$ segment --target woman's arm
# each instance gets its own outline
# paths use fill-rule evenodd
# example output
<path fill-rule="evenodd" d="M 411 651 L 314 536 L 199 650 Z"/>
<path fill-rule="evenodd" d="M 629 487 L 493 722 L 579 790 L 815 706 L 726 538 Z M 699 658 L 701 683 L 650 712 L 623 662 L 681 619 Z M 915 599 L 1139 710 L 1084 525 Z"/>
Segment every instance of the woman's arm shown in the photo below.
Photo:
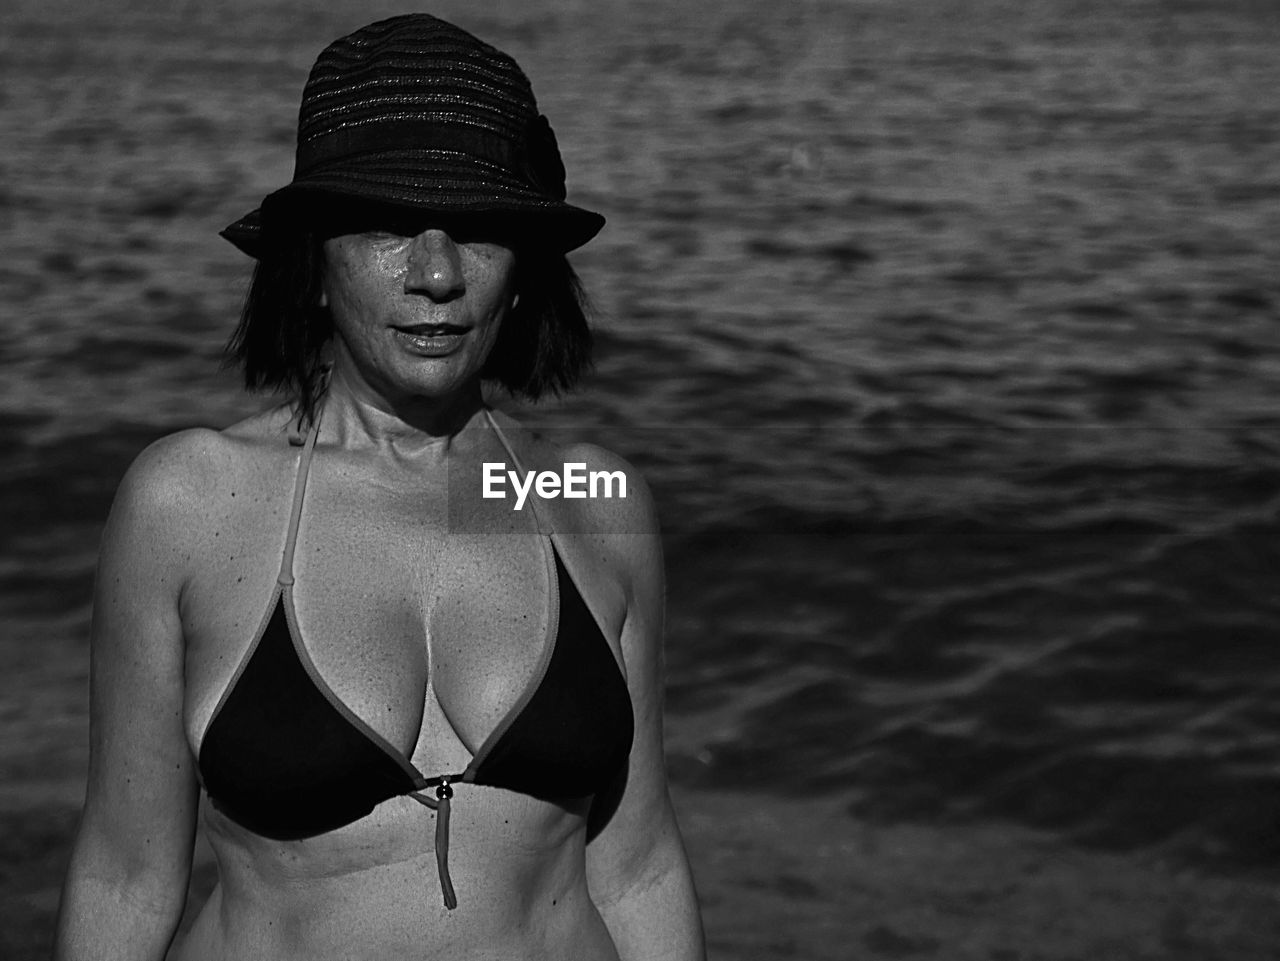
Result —
<path fill-rule="evenodd" d="M 182 534 L 190 523 L 191 485 L 206 432 L 187 432 L 158 442 L 141 455 L 121 482 L 103 535 L 95 589 L 91 645 L 90 698 L 90 758 L 85 804 L 63 891 L 54 952 L 56 961 L 162 959 L 176 930 L 184 906 L 190 870 L 198 797 L 192 760 L 183 729 L 184 655 L 178 600 L 186 564 Z"/>
<path fill-rule="evenodd" d="M 689 866 L 667 789 L 662 729 L 662 641 L 665 589 L 661 544 L 651 495 L 635 470 L 614 456 L 592 448 L 590 458 L 576 455 L 574 460 L 587 460 L 591 469 L 625 470 L 628 478 L 627 501 L 617 501 L 594 512 L 606 529 L 599 534 L 623 572 L 628 594 L 627 613 L 622 632 L 622 648 L 635 719 L 635 737 L 626 774 L 614 807 L 587 846 L 587 875 L 590 892 L 624 961 L 699 961 L 705 957 L 702 926 Z"/>

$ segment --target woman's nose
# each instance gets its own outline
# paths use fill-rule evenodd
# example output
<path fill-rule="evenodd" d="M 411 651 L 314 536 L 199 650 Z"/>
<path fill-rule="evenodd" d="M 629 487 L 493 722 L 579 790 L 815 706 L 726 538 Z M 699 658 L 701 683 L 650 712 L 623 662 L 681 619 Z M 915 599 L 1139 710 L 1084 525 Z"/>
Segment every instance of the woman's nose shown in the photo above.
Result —
<path fill-rule="evenodd" d="M 465 288 L 460 253 L 456 244 L 446 231 L 438 229 L 428 229 L 413 237 L 409 246 L 405 284 L 405 293 L 423 293 L 438 301 L 449 300 L 461 295 Z"/>

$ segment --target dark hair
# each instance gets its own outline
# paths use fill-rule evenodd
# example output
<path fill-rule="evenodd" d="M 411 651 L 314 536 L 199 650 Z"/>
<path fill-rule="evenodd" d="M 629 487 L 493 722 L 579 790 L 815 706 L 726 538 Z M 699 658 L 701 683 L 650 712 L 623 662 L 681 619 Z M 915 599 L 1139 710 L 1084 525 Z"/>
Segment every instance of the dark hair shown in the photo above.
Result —
<path fill-rule="evenodd" d="M 227 366 L 241 365 L 247 389 L 285 391 L 295 403 L 301 423 L 312 420 L 322 387 L 326 347 L 334 332 L 328 308 L 320 306 L 323 269 L 323 235 L 309 231 L 298 231 L 272 237 L 255 268 L 238 325 L 225 348 Z M 592 337 L 587 321 L 590 305 L 579 279 L 563 253 L 539 250 L 533 244 L 516 247 L 516 288 L 520 300 L 504 319 L 493 348 L 480 374 L 484 379 L 496 382 L 514 396 L 534 401 L 546 394 L 556 395 L 571 390 L 591 365 Z"/>

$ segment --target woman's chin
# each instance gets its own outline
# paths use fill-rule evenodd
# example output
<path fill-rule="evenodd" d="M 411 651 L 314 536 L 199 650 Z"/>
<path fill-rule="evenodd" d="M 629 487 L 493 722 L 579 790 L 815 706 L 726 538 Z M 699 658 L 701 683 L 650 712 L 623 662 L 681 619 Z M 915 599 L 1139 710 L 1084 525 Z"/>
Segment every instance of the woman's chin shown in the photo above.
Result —
<path fill-rule="evenodd" d="M 407 404 L 412 405 L 425 403 L 448 404 L 473 396 L 479 399 L 480 369 L 468 364 L 453 363 L 457 355 L 452 355 L 441 358 L 421 358 L 396 373 L 400 374 L 384 387 L 387 399 L 398 405 Z"/>

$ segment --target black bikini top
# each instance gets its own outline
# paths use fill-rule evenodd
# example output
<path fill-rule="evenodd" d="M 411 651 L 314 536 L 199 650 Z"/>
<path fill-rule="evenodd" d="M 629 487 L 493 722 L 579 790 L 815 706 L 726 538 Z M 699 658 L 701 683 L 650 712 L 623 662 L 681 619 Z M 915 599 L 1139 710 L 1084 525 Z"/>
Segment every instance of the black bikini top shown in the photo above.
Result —
<path fill-rule="evenodd" d="M 627 759 L 633 734 L 633 716 L 626 683 L 608 644 L 564 566 L 549 534 L 541 535 L 552 570 L 552 629 L 538 668 L 526 689 L 462 771 L 427 776 L 340 700 L 316 670 L 298 629 L 293 593 L 293 560 L 304 493 L 319 425 L 312 427 L 299 460 L 287 539 L 278 581 L 258 632 L 214 710 L 199 749 L 197 771 L 214 807 L 235 822 L 265 837 L 288 840 L 311 837 L 353 823 L 393 796 L 406 795 L 436 811 L 436 855 L 446 907 L 457 905 L 447 867 L 450 783 L 464 782 L 501 788 L 544 799 L 589 797 L 603 788 Z M 491 416 L 489 422 L 514 462 L 519 462 Z"/>

